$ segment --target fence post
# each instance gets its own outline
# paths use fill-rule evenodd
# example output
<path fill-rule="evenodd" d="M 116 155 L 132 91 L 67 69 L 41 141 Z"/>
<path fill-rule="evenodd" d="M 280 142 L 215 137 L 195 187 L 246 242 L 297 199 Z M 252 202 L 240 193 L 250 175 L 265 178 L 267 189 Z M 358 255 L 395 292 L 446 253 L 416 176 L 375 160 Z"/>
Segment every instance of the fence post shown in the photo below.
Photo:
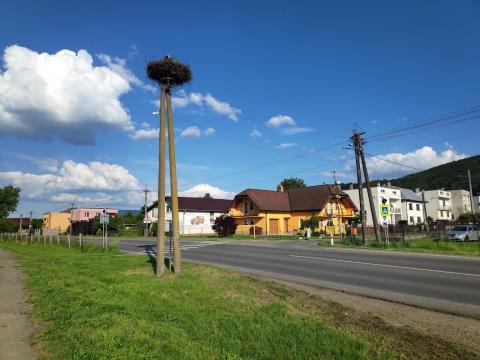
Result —
<path fill-rule="evenodd" d="M 50 241 L 50 245 L 52 245 L 52 235 L 50 235 L 49 238 Z"/>
<path fill-rule="evenodd" d="M 68 245 L 69 249 L 71 247 L 70 238 L 70 234 L 67 234 Z"/>
<path fill-rule="evenodd" d="M 82 235 L 80 232 L 79 237 L 79 245 L 81 249 L 82 247 Z"/>
<path fill-rule="evenodd" d="M 58 233 L 57 234 L 57 245 L 60 245 L 60 241 Z"/>

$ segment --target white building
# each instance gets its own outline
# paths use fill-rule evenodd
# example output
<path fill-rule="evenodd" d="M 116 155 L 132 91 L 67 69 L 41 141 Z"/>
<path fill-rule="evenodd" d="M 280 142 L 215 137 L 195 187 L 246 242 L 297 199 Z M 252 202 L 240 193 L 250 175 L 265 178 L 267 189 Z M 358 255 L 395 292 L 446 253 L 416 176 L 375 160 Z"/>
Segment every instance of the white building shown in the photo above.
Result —
<path fill-rule="evenodd" d="M 413 191 L 408 189 L 400 188 L 401 194 L 401 200 L 402 208 L 401 219 L 407 221 L 409 225 L 414 225 L 423 224 L 425 221 L 424 217 L 424 213 L 422 197 Z"/>
<path fill-rule="evenodd" d="M 457 219 L 461 214 L 467 213 L 471 213 L 472 211 L 470 196 L 469 192 L 465 190 L 450 190 L 451 194 L 452 210 L 453 219 Z"/>
<path fill-rule="evenodd" d="M 425 203 L 426 208 L 427 216 L 432 218 L 435 221 L 439 220 L 446 221 L 452 221 L 452 201 L 451 192 L 441 189 L 439 190 L 432 190 L 424 191 L 424 193 L 426 204 Z M 422 192 L 417 189 L 416 193 L 420 196 L 422 196 Z"/>
<path fill-rule="evenodd" d="M 473 197 L 473 203 L 474 209 L 476 214 L 480 213 L 480 195 L 478 195 Z"/>
<path fill-rule="evenodd" d="M 184 235 L 195 234 L 207 234 L 214 233 L 212 226 L 216 218 L 228 212 L 232 200 L 224 199 L 192 198 L 193 197 L 178 197 L 179 209 L 179 226 L 180 234 Z M 147 219 L 143 222 L 152 223 L 158 222 L 158 207 L 156 201 L 147 210 Z M 166 232 L 170 229 L 172 218 L 171 205 L 171 199 L 167 195 L 166 200 Z"/>
<path fill-rule="evenodd" d="M 392 187 L 389 183 L 387 186 L 381 186 L 378 182 L 377 186 L 372 187 L 372 196 L 375 208 L 375 213 L 377 217 L 379 224 L 384 224 L 385 222 L 389 224 L 396 225 L 402 219 L 401 215 L 402 211 L 401 196 L 401 192 L 399 188 Z M 373 226 L 373 220 L 370 208 L 367 189 L 364 186 L 363 191 L 363 195 L 366 214 L 366 226 Z M 359 210 L 360 208 L 359 193 L 357 189 L 348 189 L 343 191 L 348 194 Z M 380 210 L 382 203 L 388 206 L 390 210 L 390 216 L 384 217 L 380 214 Z"/>

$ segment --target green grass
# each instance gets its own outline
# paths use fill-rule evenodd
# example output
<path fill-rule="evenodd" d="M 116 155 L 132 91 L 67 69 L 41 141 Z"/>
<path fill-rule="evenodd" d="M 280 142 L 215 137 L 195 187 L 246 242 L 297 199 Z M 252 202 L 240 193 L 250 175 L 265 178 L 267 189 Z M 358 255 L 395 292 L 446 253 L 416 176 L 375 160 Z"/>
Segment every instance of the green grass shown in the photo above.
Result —
<path fill-rule="evenodd" d="M 478 242 L 457 242 L 428 238 L 421 238 L 419 239 L 406 240 L 403 242 L 391 242 L 387 246 L 384 242 L 380 243 L 370 240 L 367 246 L 363 246 L 359 241 L 359 239 L 355 240 L 349 239 L 341 241 L 335 242 L 335 246 L 344 247 L 352 247 L 370 249 L 382 249 L 395 251 L 412 252 L 420 252 L 445 254 L 468 255 L 480 256 L 480 246 Z M 330 240 L 326 239 L 318 242 L 318 245 L 323 246 L 330 246 Z"/>
<path fill-rule="evenodd" d="M 56 359 L 270 359 L 374 359 L 412 358 L 465 359 L 476 356 L 458 346 L 421 335 L 405 328 L 391 327 L 376 318 L 358 314 L 337 304 L 271 283 L 213 267 L 185 263 L 182 274 L 169 273 L 161 280 L 155 278 L 151 261 L 144 256 L 124 256 L 115 251 L 105 254 L 88 247 L 88 252 L 62 247 L 24 244 L 0 241 L 0 248 L 12 252 L 20 263 L 26 276 L 27 287 L 34 306 L 33 315 L 42 325 L 38 338 L 41 357 Z"/>

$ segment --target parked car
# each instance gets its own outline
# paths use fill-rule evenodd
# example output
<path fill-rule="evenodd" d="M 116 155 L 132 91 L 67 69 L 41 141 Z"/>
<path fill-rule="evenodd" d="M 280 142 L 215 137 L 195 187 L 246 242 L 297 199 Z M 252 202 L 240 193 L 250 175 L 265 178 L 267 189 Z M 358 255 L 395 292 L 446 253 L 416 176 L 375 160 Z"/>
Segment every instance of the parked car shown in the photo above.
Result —
<path fill-rule="evenodd" d="M 455 225 L 453 228 L 446 232 L 446 239 L 454 241 L 474 241 L 479 240 L 479 232 L 477 228 L 472 225 Z"/>

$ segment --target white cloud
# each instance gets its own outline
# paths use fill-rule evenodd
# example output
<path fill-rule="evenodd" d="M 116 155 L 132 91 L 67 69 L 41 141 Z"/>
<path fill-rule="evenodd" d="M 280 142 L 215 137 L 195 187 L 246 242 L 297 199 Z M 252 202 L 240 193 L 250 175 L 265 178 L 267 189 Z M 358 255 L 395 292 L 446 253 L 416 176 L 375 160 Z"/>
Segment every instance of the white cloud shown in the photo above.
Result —
<path fill-rule="evenodd" d="M 155 92 L 156 88 L 152 85 L 146 84 L 133 74 L 129 68 L 128 68 L 126 63 L 126 59 L 121 58 L 117 57 L 113 57 L 113 58 L 108 55 L 102 53 L 97 55 L 98 59 L 109 68 L 123 78 L 129 83 L 139 87 L 149 92 Z"/>
<path fill-rule="evenodd" d="M 180 133 L 180 136 L 183 137 L 196 137 L 196 138 L 200 137 L 202 133 L 199 127 L 197 126 L 189 126 Z"/>
<path fill-rule="evenodd" d="M 419 169 L 427 169 L 447 163 L 465 158 L 467 155 L 459 153 L 455 150 L 450 148 L 439 153 L 437 153 L 431 146 L 424 146 L 411 152 L 403 153 L 392 153 L 381 155 L 377 157 Z M 370 175 L 370 177 L 381 178 L 391 178 L 401 176 L 419 171 L 417 170 L 393 164 L 377 158 L 367 157 L 367 164 Z M 353 170 L 355 166 L 353 160 L 347 164 L 347 169 Z"/>
<path fill-rule="evenodd" d="M 135 130 L 135 132 L 129 135 L 131 138 L 136 140 L 141 139 L 149 139 L 158 138 L 159 136 L 159 130 L 158 128 L 154 128 L 152 129 L 139 129 Z"/>
<path fill-rule="evenodd" d="M 253 139 L 262 137 L 262 133 L 257 129 L 254 126 L 253 128 L 249 135 L 251 136 L 249 137 L 255 138 Z"/>
<path fill-rule="evenodd" d="M 275 147 L 278 149 L 287 149 L 297 146 L 297 144 L 293 143 L 283 143 Z"/>
<path fill-rule="evenodd" d="M 35 161 L 35 162 L 40 169 L 48 172 L 52 172 L 53 173 L 58 171 L 58 161 L 54 159 L 46 158 L 48 159 L 40 159 Z"/>
<path fill-rule="evenodd" d="M 295 126 L 296 124 L 295 120 L 291 117 L 286 115 L 276 115 L 278 116 L 271 117 L 267 122 L 267 126 L 273 128 L 278 128 L 284 126 Z"/>
<path fill-rule="evenodd" d="M 208 127 L 208 128 L 203 131 L 205 132 L 203 132 L 205 136 L 211 136 L 215 134 L 215 129 L 210 127 Z"/>
<path fill-rule="evenodd" d="M 178 108 L 182 108 L 192 104 L 199 106 L 206 106 L 211 110 L 219 114 L 224 115 L 236 122 L 239 120 L 239 116 L 243 113 L 240 109 L 234 107 L 228 103 L 219 100 L 214 97 L 209 93 L 205 95 L 198 93 L 193 92 L 189 94 L 183 90 L 180 90 L 172 98 L 172 105 Z"/>
<path fill-rule="evenodd" d="M 13 133 L 20 136 L 38 139 L 49 139 L 55 136 L 68 143 L 81 144 L 91 144 L 95 142 L 94 131 L 99 128 L 117 129 L 132 131 L 133 125 L 129 114 L 120 101 L 120 97 L 131 90 L 129 80 L 107 66 L 94 66 L 92 56 L 85 50 L 80 50 L 76 53 L 69 50 L 62 50 L 54 54 L 39 53 L 17 45 L 6 47 L 3 58 L 5 70 L 0 75 L 0 133 Z"/>
<path fill-rule="evenodd" d="M 281 129 L 280 133 L 286 135 L 293 135 L 311 132 L 316 131 L 312 128 L 308 127 L 299 127 L 294 126 L 290 127 Z"/>
<path fill-rule="evenodd" d="M 201 197 L 208 193 L 214 198 L 221 199 L 232 199 L 237 193 L 227 191 L 211 185 L 207 184 L 199 184 L 190 188 L 179 193 L 181 196 L 196 197 Z"/>

